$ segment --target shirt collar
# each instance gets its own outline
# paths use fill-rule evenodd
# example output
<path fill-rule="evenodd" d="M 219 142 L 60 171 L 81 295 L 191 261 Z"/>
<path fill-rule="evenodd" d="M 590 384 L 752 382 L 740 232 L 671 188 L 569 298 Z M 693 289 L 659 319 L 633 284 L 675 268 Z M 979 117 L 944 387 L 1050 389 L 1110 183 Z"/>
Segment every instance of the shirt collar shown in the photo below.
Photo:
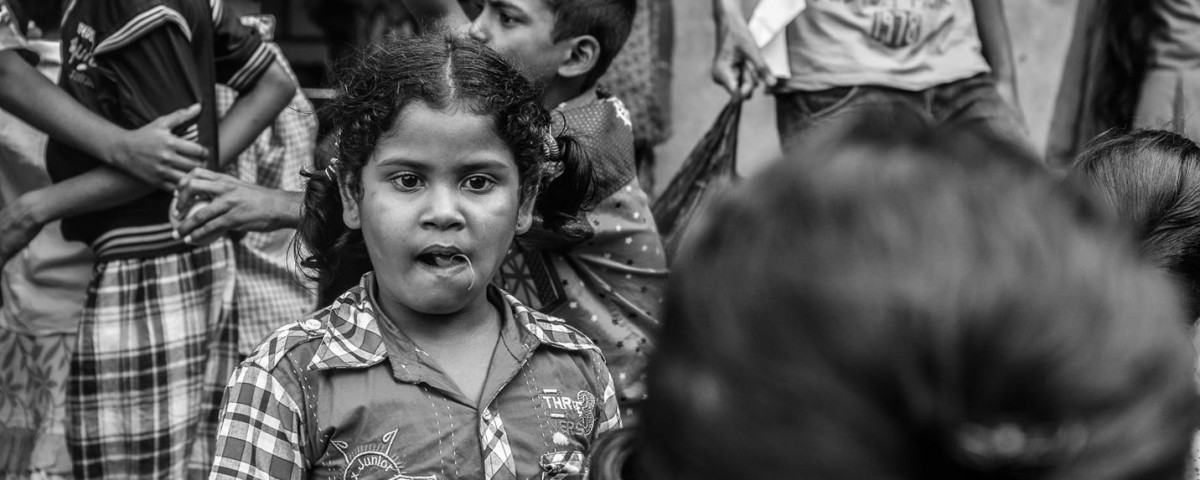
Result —
<path fill-rule="evenodd" d="M 368 294 L 375 283 L 373 272 L 369 272 L 363 276 L 358 285 L 345 292 L 315 317 L 324 323 L 325 332 L 310 364 L 313 369 L 364 368 L 380 363 L 388 356 L 378 321 L 381 317 Z M 599 349 L 585 336 L 559 319 L 535 311 L 525 306 L 513 296 L 493 285 L 489 284 L 490 293 L 499 295 L 509 310 L 505 315 L 505 324 L 514 327 L 522 343 L 531 351 L 541 345 L 566 350 L 578 351 L 591 350 L 599 353 Z"/>

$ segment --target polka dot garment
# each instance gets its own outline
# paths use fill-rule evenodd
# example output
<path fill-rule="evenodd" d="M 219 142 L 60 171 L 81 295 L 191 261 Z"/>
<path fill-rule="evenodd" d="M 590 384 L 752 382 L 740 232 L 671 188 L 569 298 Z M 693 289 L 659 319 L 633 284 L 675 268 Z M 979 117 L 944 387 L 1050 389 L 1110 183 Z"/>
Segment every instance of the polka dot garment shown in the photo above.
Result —
<path fill-rule="evenodd" d="M 537 306 L 545 312 L 563 319 L 589 336 L 602 349 L 615 382 L 618 398 L 624 412 L 645 397 L 643 374 L 650 343 L 649 335 L 658 325 L 668 270 L 660 236 L 650 212 L 649 200 L 638 184 L 633 153 L 633 141 L 629 112 L 617 98 L 601 94 L 593 101 L 565 110 L 559 118 L 587 151 L 597 176 L 596 194 L 600 201 L 585 215 L 591 236 L 565 249 L 537 250 L 540 243 L 521 238 L 502 269 L 499 281 L 504 288 L 528 304 Z M 634 418 L 625 417 L 626 426 Z"/>

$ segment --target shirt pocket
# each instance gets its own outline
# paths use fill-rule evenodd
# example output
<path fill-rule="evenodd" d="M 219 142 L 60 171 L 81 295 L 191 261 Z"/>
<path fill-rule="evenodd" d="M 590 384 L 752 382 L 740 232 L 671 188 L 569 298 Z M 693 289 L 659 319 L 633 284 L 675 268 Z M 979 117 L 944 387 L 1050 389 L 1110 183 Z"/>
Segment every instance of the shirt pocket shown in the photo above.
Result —
<path fill-rule="evenodd" d="M 540 465 L 542 472 L 542 480 L 556 480 L 579 479 L 584 478 L 586 464 L 586 460 L 582 452 L 578 451 L 561 451 L 543 454 L 540 459 Z"/>

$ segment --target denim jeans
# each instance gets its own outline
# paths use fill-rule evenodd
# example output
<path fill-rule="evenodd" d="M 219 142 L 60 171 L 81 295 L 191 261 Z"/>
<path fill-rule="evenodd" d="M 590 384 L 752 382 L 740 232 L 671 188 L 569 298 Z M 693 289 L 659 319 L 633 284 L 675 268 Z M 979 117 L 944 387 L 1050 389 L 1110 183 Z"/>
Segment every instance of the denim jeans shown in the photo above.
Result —
<path fill-rule="evenodd" d="M 901 121 L 925 121 L 940 125 L 953 125 L 968 129 L 974 129 L 1015 144 L 1031 155 L 1037 154 L 1024 127 L 1013 110 L 1001 97 L 991 76 L 986 73 L 972 77 L 936 86 L 920 91 L 910 91 L 874 86 L 841 87 L 817 91 L 780 93 L 776 95 L 777 125 L 785 154 L 790 158 L 805 138 L 815 132 L 831 128 L 838 128 L 862 115 L 890 115 Z"/>

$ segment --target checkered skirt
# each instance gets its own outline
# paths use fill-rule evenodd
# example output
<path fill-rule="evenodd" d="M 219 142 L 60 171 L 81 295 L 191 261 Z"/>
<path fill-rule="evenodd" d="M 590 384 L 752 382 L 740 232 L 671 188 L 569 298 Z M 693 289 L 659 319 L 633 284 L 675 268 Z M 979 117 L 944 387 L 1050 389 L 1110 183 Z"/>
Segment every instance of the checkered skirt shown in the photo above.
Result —
<path fill-rule="evenodd" d="M 187 478 L 188 472 L 206 474 L 211 462 L 217 412 L 223 390 L 237 361 L 235 312 L 233 304 L 235 266 L 229 241 L 223 240 L 183 253 L 143 259 L 119 260 L 99 263 L 91 280 L 67 387 L 68 438 L 76 479 L 105 478 Z"/>

